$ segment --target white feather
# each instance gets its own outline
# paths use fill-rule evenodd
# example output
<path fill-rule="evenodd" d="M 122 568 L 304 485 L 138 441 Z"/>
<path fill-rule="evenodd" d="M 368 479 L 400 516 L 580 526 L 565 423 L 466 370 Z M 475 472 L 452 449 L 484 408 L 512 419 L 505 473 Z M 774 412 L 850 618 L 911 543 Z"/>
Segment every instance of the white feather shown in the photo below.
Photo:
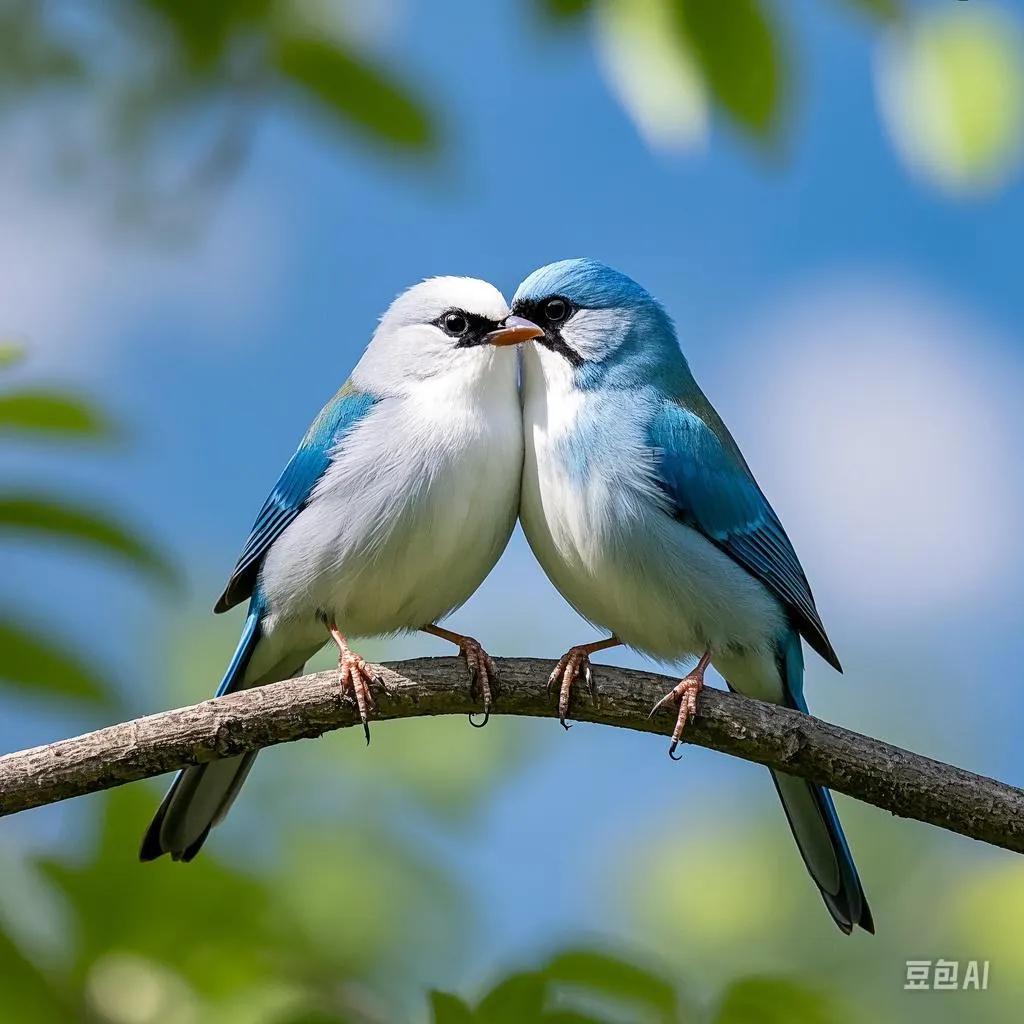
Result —
<path fill-rule="evenodd" d="M 774 662 L 774 641 L 784 626 L 783 610 L 766 589 L 703 536 L 668 516 L 652 471 L 652 453 L 643 436 L 636 392 L 586 391 L 574 386 L 569 364 L 559 354 L 531 345 L 524 355 L 524 419 L 525 457 L 521 504 L 521 521 L 534 553 L 552 582 L 583 617 L 614 632 L 624 643 L 671 663 L 712 650 L 718 661 L 735 660 L 746 691 L 772 693 L 778 691 L 778 672 Z M 571 466 L 566 445 L 584 414 L 589 431 L 614 438 L 614 458 L 593 458 L 582 476 Z"/>
<path fill-rule="evenodd" d="M 522 430 L 514 351 L 487 345 L 458 349 L 439 329 L 423 323 L 454 307 L 499 321 L 508 313 L 503 297 L 488 284 L 456 277 L 427 281 L 400 298 L 384 318 L 352 379 L 357 386 L 385 396 L 346 436 L 304 510 L 272 546 L 263 565 L 259 583 L 268 607 L 261 624 L 262 638 L 246 675 L 249 682 L 292 670 L 328 639 L 321 616 L 332 617 L 342 632 L 355 637 L 414 630 L 434 622 L 468 600 L 503 552 L 515 523 L 522 465 Z"/>

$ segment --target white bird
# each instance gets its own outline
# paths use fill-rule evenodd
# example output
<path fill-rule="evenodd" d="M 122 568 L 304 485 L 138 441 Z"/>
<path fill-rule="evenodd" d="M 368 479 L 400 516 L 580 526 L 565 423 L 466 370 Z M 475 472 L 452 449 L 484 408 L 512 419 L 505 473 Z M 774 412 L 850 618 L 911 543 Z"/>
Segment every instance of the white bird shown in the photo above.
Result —
<path fill-rule="evenodd" d="M 438 277 L 412 287 L 392 302 L 348 381 L 317 417 L 265 504 L 215 611 L 222 612 L 250 600 L 242 637 L 217 694 L 294 677 L 330 638 L 337 645 L 342 686 L 355 697 L 369 742 L 372 671 L 349 645 L 349 638 L 422 630 L 456 643 L 469 666 L 473 691 L 490 710 L 494 665 L 475 639 L 437 627 L 437 621 L 467 601 L 504 551 L 516 519 L 523 456 L 521 416 L 514 345 L 540 333 L 536 328 L 503 325 L 509 311 L 503 296 L 489 283 L 469 278 Z M 176 860 L 190 861 L 233 802 L 256 757 L 251 753 L 182 770 L 169 790 L 143 840 L 140 855 L 146 861 L 168 853 Z"/>

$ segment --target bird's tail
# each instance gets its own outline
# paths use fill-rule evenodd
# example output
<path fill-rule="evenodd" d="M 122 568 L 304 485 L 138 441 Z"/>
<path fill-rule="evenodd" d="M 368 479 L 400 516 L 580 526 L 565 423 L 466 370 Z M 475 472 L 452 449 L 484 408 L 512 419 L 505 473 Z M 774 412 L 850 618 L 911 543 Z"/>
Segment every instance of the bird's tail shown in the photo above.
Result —
<path fill-rule="evenodd" d="M 196 856 L 206 839 L 211 828 L 223 819 L 248 775 L 256 756 L 255 751 L 234 757 L 213 761 L 180 771 L 166 794 L 143 839 L 139 858 L 145 862 L 169 853 L 173 859 L 188 862 Z M 246 671 L 260 637 L 259 612 L 254 606 L 247 618 L 240 642 L 218 690 L 217 696 L 242 688 Z"/>
<path fill-rule="evenodd" d="M 792 776 L 772 771 L 772 775 L 792 832 L 809 873 L 817 885 L 828 910 L 840 929 L 848 934 L 858 925 L 870 933 L 874 932 L 873 920 L 864 891 L 830 793 L 826 788 Z M 784 652 L 783 667 L 787 706 L 807 713 L 807 708 L 803 696 L 803 659 L 799 636 L 794 633 Z"/>

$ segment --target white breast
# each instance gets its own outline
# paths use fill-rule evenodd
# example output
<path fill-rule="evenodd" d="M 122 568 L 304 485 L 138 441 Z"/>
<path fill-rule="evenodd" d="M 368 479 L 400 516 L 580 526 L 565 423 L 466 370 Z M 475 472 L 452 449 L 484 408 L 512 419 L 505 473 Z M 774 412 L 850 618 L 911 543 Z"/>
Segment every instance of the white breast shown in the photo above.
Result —
<path fill-rule="evenodd" d="M 533 352 L 526 355 L 524 374 L 524 421 L 525 455 L 520 515 L 530 545 L 554 585 L 585 618 L 619 636 L 627 644 L 669 662 L 713 648 L 722 652 L 769 650 L 783 623 L 783 610 L 765 588 L 701 535 L 670 518 L 652 474 L 652 453 L 645 440 L 635 394 L 583 391 L 572 387 L 568 372 L 560 370 L 554 354 Z M 567 441 L 574 436 L 583 418 L 591 456 L 586 473 L 575 464 Z"/>
<path fill-rule="evenodd" d="M 322 641 L 324 627 L 315 620 L 321 611 L 333 616 L 343 633 L 360 636 L 411 630 L 433 622 L 465 601 L 481 583 L 504 549 L 515 521 L 522 461 L 521 415 L 511 360 L 506 374 L 499 374 L 475 395 L 468 395 L 458 381 L 441 378 L 424 381 L 410 397 L 386 399 L 376 406 L 345 440 L 308 506 L 268 553 L 261 580 L 269 606 L 265 629 L 271 632 L 286 624 L 293 639 L 299 632 Z"/>

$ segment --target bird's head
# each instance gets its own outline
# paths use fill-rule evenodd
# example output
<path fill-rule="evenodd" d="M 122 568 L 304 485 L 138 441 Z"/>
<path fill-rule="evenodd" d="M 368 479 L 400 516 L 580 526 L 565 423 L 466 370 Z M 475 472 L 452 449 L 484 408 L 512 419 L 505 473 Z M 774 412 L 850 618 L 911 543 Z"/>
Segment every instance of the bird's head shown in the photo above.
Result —
<path fill-rule="evenodd" d="M 379 394 L 404 394 L 424 380 L 449 377 L 471 387 L 498 373 L 514 382 L 515 362 L 513 346 L 543 333 L 536 327 L 505 323 L 510 311 L 505 299 L 495 287 L 482 280 L 460 277 L 437 277 L 423 281 L 400 294 L 383 315 L 371 341 L 352 377 L 357 383 Z"/>
<path fill-rule="evenodd" d="M 671 320 L 663 308 L 647 291 L 629 277 L 597 261 L 579 258 L 552 263 L 532 273 L 520 286 L 512 301 L 512 314 L 505 323 L 522 327 L 533 324 L 543 332 L 535 340 L 539 357 L 547 376 L 568 377 L 576 387 L 592 387 L 604 384 L 625 387 L 650 383 L 652 376 L 685 367 Z"/>

